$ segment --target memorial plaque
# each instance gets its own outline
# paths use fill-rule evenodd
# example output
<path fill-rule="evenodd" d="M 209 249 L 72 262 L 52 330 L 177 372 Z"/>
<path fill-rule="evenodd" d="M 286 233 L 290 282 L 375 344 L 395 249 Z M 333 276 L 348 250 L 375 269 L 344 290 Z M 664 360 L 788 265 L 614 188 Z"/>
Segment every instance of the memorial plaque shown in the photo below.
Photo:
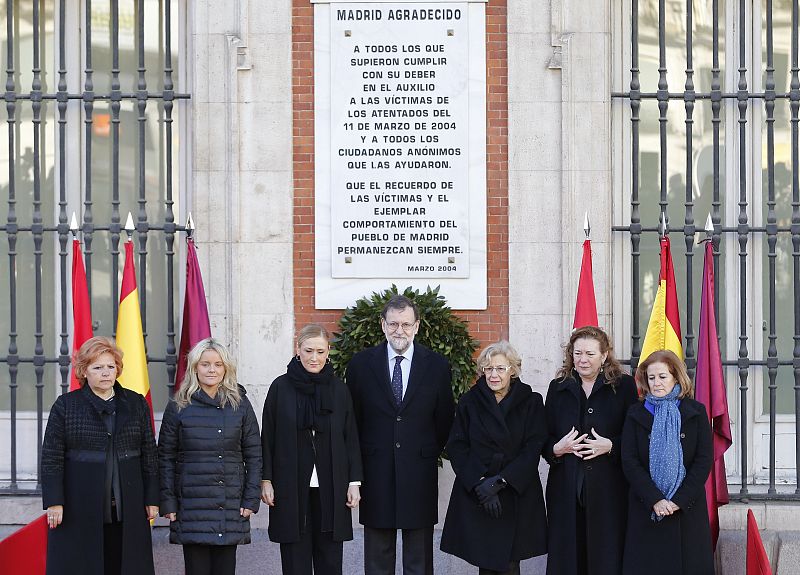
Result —
<path fill-rule="evenodd" d="M 467 29 L 464 5 L 384 4 L 336 4 L 331 22 L 331 149 L 332 271 L 334 277 L 468 277 L 469 271 L 468 153 Z"/>
<path fill-rule="evenodd" d="M 320 297 L 321 286 L 355 286 L 359 280 L 379 280 L 385 286 L 388 280 L 414 286 L 441 285 L 446 294 L 450 285 L 475 295 L 464 299 L 477 302 L 465 307 L 479 307 L 485 300 L 485 46 L 483 6 L 468 2 L 334 2 L 317 4 L 315 16 L 315 87 L 317 302 L 325 307 L 325 300 L 339 300 L 341 296 Z"/>

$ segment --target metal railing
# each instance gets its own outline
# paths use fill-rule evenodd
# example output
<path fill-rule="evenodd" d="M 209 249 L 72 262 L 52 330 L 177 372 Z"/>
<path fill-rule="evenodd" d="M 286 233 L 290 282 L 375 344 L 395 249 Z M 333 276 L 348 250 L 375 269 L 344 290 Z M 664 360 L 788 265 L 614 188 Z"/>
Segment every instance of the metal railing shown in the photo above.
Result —
<path fill-rule="evenodd" d="M 686 134 L 684 221 L 682 227 L 671 223 L 669 232 L 682 235 L 685 241 L 686 281 L 685 302 L 687 319 L 693 317 L 693 296 L 695 285 L 691 270 L 696 233 L 703 231 L 695 225 L 694 193 L 693 115 L 697 101 L 710 100 L 713 147 L 713 196 L 711 201 L 717 317 L 719 323 L 720 288 L 725 282 L 719 275 L 722 236 L 734 236 L 738 245 L 738 353 L 735 359 L 724 359 L 723 365 L 738 368 L 739 403 L 737 447 L 740 451 L 741 487 L 731 497 L 742 499 L 800 499 L 800 469 L 796 475 L 795 493 L 778 493 L 776 486 L 776 406 L 778 366 L 792 366 L 794 382 L 794 406 L 795 460 L 800 461 L 800 380 L 800 163 L 798 159 L 798 131 L 800 104 L 800 70 L 798 66 L 798 0 L 791 0 L 791 57 L 789 91 L 776 91 L 774 55 L 773 0 L 764 0 L 763 27 L 766 33 L 764 89 L 761 93 L 749 90 L 747 64 L 754 39 L 749 39 L 748 1 L 730 1 L 725 4 L 738 19 L 737 91 L 723 91 L 720 67 L 720 0 L 713 0 L 711 7 L 712 30 L 710 91 L 696 91 L 693 56 L 694 0 L 685 0 L 685 82 L 683 91 L 669 91 L 666 52 L 666 0 L 658 0 L 658 84 L 655 92 L 642 92 L 640 80 L 639 0 L 630 0 L 630 83 L 628 91 L 611 93 L 613 98 L 628 100 L 630 107 L 630 223 L 612 230 L 630 234 L 633 303 L 631 309 L 631 366 L 635 369 L 641 352 L 640 263 L 642 236 L 659 232 L 657 226 L 644 226 L 640 216 L 641 197 L 640 128 L 642 103 L 649 100 L 657 102 L 659 113 L 659 211 L 666 215 L 668 206 L 667 143 L 668 107 L 671 102 L 683 102 Z M 751 387 L 747 380 L 753 366 L 767 368 L 769 415 L 769 483 L 766 494 L 751 492 L 746 480 L 748 475 L 748 399 Z M 748 337 L 749 305 L 761 305 L 748 299 L 748 259 L 756 255 L 749 252 L 757 233 L 766 239 L 768 267 L 768 344 L 766 359 L 753 359 L 753 346 Z M 794 319 L 793 349 L 790 357 L 779 357 L 777 345 L 776 290 L 776 247 L 779 237 L 790 237 L 792 246 Z M 748 166 L 753 162 L 747 156 L 751 129 L 748 116 L 756 106 L 763 106 L 766 129 L 766 208 L 765 225 L 754 225 L 748 213 Z M 787 100 L 791 114 L 791 225 L 779 225 L 776 217 L 775 162 L 775 105 L 780 100 Z M 736 225 L 723 225 L 720 158 L 723 103 L 727 100 L 736 101 L 738 181 L 728 187 L 738 200 Z M 684 344 L 687 368 L 692 376 L 696 365 L 695 337 L 690 320 L 685 323 Z M 736 405 L 730 396 L 729 405 Z"/>
<path fill-rule="evenodd" d="M 122 216 L 120 212 L 120 166 L 135 165 L 137 262 L 139 291 L 144 333 L 147 338 L 147 268 L 148 241 L 164 242 L 166 262 L 166 282 L 163 288 L 167 311 L 163 326 L 157 328 L 166 332 L 165 354 L 161 357 L 148 355 L 148 362 L 165 362 L 171 391 L 176 367 L 175 325 L 174 238 L 184 228 L 175 223 L 173 170 L 174 112 L 176 101 L 189 99 L 191 95 L 176 91 L 173 75 L 172 0 L 159 2 L 159 30 L 145 28 L 145 0 L 135 0 L 135 90 L 123 91 L 121 83 L 120 52 L 120 2 L 110 1 L 110 91 L 96 92 L 93 65 L 93 26 L 96 22 L 91 0 L 84 0 L 83 6 L 59 0 L 56 12 L 41 14 L 45 2 L 32 2 L 21 15 L 20 1 L 6 0 L 6 79 L 3 97 L 7 114 L 8 142 L 7 218 L 0 226 L 0 239 L 7 244 L 8 276 L 3 279 L 9 304 L 7 354 L 0 359 L 8 371 L 10 431 L 10 450 L 10 477 L 0 478 L 4 485 L 0 494 L 30 493 L 31 489 L 23 489 L 18 478 L 18 392 L 20 385 L 33 383 L 18 379 L 21 366 L 32 365 L 36 398 L 37 470 L 40 459 L 44 413 L 45 365 L 57 364 L 61 393 L 68 390 L 71 346 L 68 316 L 68 287 L 69 198 L 69 170 L 82 171 L 80 196 L 83 208 L 81 226 L 87 277 L 91 292 L 94 250 L 93 245 L 99 232 L 110 236 L 111 287 L 114 326 L 117 318 L 118 262 Z M 158 222 L 148 217 L 148 182 L 146 176 L 147 107 L 156 104 L 158 108 L 159 140 L 164 154 L 157 160 L 163 163 L 164 181 L 158 183 L 164 195 Z M 57 215 L 43 211 L 42 141 L 46 136 L 43 125 L 43 105 L 55 103 L 57 116 L 57 172 L 54 183 L 58 201 Z M 110 186 L 106 189 L 92 189 L 92 173 L 98 163 L 93 157 L 93 135 L 96 131 L 95 105 L 100 101 L 110 108 Z M 17 197 L 19 152 L 17 140 L 20 128 L 20 108 L 29 105 L 32 113 L 32 197 Z M 57 59 L 57 91 L 48 91 L 43 87 L 41 49 L 45 29 L 56 27 Z M 20 84 L 16 68 L 21 44 L 15 37 L 21 17 L 31 26 L 32 80 L 29 86 Z M 66 21 L 75 14 L 82 14 L 83 70 L 68 67 Z M 159 38 L 159 53 L 163 57 L 159 90 L 151 91 L 147 83 L 145 34 Z M 80 129 L 76 121 L 69 121 L 70 111 L 83 106 L 82 170 L 68 166 L 68 131 Z M 35 301 L 33 309 L 19 309 L 17 266 L 33 261 Z M 121 147 L 121 111 L 124 102 L 136 111 L 136 144 L 131 151 Z M 57 351 L 46 349 L 44 312 L 46 300 L 57 301 L 61 316 L 55 319 L 58 340 Z M 51 286 L 43 283 L 43 246 L 57 242 L 58 281 Z M 34 323 L 32 354 L 19 350 L 31 343 L 19 341 L 20 320 Z M 99 194 L 110 196 L 110 221 L 99 221 L 93 210 Z M 31 201 L 32 218 L 23 225 L 18 220 L 19 203 Z M 72 75 L 82 75 L 83 91 L 68 91 L 68 81 Z M 20 241 L 26 235 L 33 239 L 33 253 L 20 252 Z"/>

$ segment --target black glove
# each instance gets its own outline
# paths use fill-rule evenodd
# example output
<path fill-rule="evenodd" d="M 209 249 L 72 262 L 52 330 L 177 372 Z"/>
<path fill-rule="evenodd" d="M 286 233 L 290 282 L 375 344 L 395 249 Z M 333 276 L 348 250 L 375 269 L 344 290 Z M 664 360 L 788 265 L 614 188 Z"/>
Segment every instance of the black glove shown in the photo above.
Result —
<path fill-rule="evenodd" d="M 502 507 L 499 498 L 498 494 L 493 494 L 482 502 L 481 506 L 484 511 L 492 517 L 496 519 L 500 518 L 502 511 Z"/>
<path fill-rule="evenodd" d="M 486 500 L 491 497 L 494 496 L 506 486 L 505 480 L 498 475 L 493 476 L 485 479 L 474 488 L 476 494 L 480 503 L 483 505 Z"/>

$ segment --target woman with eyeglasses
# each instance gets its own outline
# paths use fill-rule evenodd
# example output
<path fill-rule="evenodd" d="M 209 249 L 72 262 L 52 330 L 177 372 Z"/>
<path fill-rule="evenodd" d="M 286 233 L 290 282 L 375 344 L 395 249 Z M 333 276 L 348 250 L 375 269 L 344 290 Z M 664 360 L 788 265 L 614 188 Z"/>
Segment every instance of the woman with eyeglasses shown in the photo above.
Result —
<path fill-rule="evenodd" d="M 441 549 L 478 567 L 481 575 L 497 574 L 518 575 L 520 560 L 547 553 L 547 523 L 538 464 L 547 433 L 542 397 L 519 379 L 521 368 L 521 356 L 506 340 L 487 345 L 478 358 L 480 379 L 459 401 L 456 416 L 446 448 L 456 477 L 450 500 L 441 541 Z"/>
<path fill-rule="evenodd" d="M 543 453 L 550 466 L 546 495 L 549 527 L 547 575 L 617 575 L 621 574 L 627 511 L 628 484 L 623 474 L 620 459 L 620 447 L 623 427 L 628 408 L 638 400 L 634 379 L 622 371 L 621 364 L 616 360 L 609 337 L 599 327 L 587 326 L 574 331 L 566 345 L 563 365 L 549 385 L 545 408 L 549 435 Z"/>

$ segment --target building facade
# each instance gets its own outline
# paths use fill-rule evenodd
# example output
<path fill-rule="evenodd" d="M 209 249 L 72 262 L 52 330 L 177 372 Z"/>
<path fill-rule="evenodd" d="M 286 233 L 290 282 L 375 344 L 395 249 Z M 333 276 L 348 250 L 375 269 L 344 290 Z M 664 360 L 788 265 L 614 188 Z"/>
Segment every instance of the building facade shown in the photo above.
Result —
<path fill-rule="evenodd" d="M 485 15 L 486 125 L 486 308 L 458 310 L 482 345 L 506 337 L 523 353 L 523 380 L 542 393 L 559 366 L 572 323 L 586 212 L 591 224 L 595 284 L 600 322 L 612 335 L 618 356 L 636 364 L 657 284 L 659 219 L 664 212 L 673 246 L 688 366 L 694 368 L 700 294 L 702 227 L 711 213 L 717 257 L 718 316 L 734 442 L 726 457 L 731 496 L 756 506 L 762 526 L 778 531 L 796 528 L 791 516 L 797 496 L 797 406 L 800 402 L 800 197 L 798 193 L 798 124 L 797 3 L 790 0 L 507 0 L 479 3 Z M 164 410 L 174 372 L 185 257 L 183 222 L 192 213 L 213 333 L 235 349 L 241 378 L 259 412 L 270 382 L 285 369 L 296 327 L 313 320 L 334 328 L 341 309 L 317 309 L 315 233 L 316 186 L 315 69 L 316 16 L 328 3 L 290 0 L 142 0 L 106 3 L 5 0 L 0 11 L 8 144 L 0 147 L 0 433 L 0 482 L 9 498 L 36 490 L 38 446 L 50 404 L 67 383 L 70 340 L 70 216 L 76 212 L 87 261 L 96 334 L 111 335 L 116 323 L 120 247 L 127 213 L 131 212 L 155 411 Z M 742 513 L 730 511 L 722 527 L 735 530 L 745 523 Z"/>

